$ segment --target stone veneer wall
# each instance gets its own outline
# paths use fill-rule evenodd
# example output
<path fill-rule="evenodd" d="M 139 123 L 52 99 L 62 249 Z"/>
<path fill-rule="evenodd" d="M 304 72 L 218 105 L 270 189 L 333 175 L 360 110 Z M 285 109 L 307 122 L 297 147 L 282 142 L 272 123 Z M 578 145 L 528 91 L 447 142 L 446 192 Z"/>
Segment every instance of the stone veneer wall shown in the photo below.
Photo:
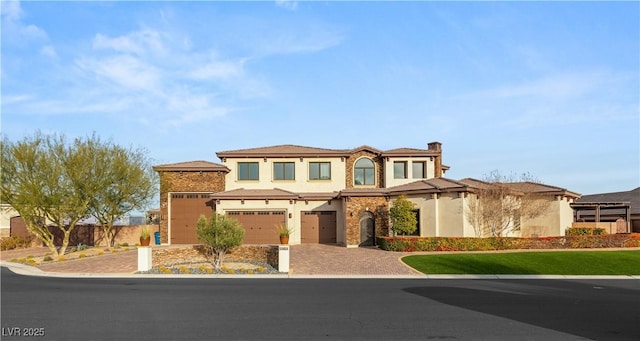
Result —
<path fill-rule="evenodd" d="M 388 202 L 386 198 L 382 197 L 351 197 L 347 199 L 346 206 L 346 240 L 347 246 L 358 245 L 360 244 L 360 217 L 368 208 L 375 218 L 375 236 L 388 236 L 389 226 Z"/>
<path fill-rule="evenodd" d="M 226 172 L 220 171 L 184 172 L 176 171 L 159 171 L 160 181 L 160 221 L 161 243 L 168 243 L 168 192 L 220 192 L 225 190 L 225 178 Z"/>
<path fill-rule="evenodd" d="M 384 188 L 384 172 L 383 174 L 384 164 L 383 159 L 379 157 L 374 153 L 363 150 L 353 154 L 346 159 L 345 166 L 346 181 L 345 186 L 346 189 L 357 187 L 358 188 L 363 187 L 365 188 L 369 186 L 354 186 L 354 165 L 357 160 L 362 157 L 367 157 L 371 159 L 374 163 L 376 175 L 377 175 L 375 188 Z"/>
<path fill-rule="evenodd" d="M 193 246 L 176 247 L 153 249 L 153 266 L 161 266 L 159 265 L 169 266 L 182 263 L 192 263 L 209 262 L 211 258 L 206 256 L 208 252 L 203 245 L 191 245 Z M 251 261 L 269 264 L 277 269 L 278 267 L 278 245 L 243 245 L 231 250 L 225 257 L 225 261 Z"/>

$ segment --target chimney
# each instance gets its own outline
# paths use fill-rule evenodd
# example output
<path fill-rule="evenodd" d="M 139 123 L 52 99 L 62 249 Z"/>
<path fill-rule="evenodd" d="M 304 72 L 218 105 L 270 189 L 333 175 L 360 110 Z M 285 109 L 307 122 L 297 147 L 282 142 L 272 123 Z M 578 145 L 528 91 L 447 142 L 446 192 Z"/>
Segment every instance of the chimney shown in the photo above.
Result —
<path fill-rule="evenodd" d="M 442 161 L 441 156 L 442 158 L 442 149 L 441 151 L 442 144 L 439 142 L 431 142 L 429 143 L 428 144 L 428 150 L 430 151 L 437 152 L 438 156 L 434 156 L 434 177 L 438 178 L 443 176 Z"/>
<path fill-rule="evenodd" d="M 428 143 L 428 150 L 434 151 L 441 152 L 441 148 L 442 144 L 439 142 L 432 142 Z"/>

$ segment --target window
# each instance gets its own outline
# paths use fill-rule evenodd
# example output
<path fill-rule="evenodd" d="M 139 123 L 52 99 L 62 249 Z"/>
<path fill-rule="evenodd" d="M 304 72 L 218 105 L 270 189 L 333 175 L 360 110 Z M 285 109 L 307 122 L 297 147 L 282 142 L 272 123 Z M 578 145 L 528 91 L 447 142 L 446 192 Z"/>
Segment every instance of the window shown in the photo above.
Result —
<path fill-rule="evenodd" d="M 416 225 L 416 230 L 411 234 L 409 235 L 414 236 L 420 236 L 420 211 L 418 208 L 417 210 L 413 210 L 414 216 L 415 214 L 417 224 Z"/>
<path fill-rule="evenodd" d="M 425 166 L 425 162 L 412 162 L 412 177 L 415 179 L 426 178 Z"/>
<path fill-rule="evenodd" d="M 238 180 L 259 180 L 258 162 L 238 162 Z"/>
<path fill-rule="evenodd" d="M 358 160 L 355 164 L 354 175 L 354 181 L 355 185 L 375 185 L 375 169 L 373 161 L 367 158 L 363 158 Z"/>
<path fill-rule="evenodd" d="M 394 171 L 394 178 L 397 179 L 406 179 L 407 177 L 407 162 L 401 161 L 397 161 L 393 163 Z"/>
<path fill-rule="evenodd" d="M 274 162 L 274 171 L 273 176 L 274 180 L 295 180 L 295 166 L 294 162 Z"/>
<path fill-rule="evenodd" d="M 330 162 L 309 162 L 309 180 L 331 180 L 331 166 Z"/>

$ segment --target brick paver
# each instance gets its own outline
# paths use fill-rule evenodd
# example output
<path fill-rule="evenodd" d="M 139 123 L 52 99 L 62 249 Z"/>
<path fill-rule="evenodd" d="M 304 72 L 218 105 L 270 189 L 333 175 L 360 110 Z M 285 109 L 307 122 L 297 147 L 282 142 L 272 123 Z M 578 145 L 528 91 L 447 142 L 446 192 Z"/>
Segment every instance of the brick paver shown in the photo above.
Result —
<path fill-rule="evenodd" d="M 420 273 L 405 265 L 399 259 L 407 253 L 384 251 L 374 247 L 347 248 L 342 246 L 318 244 L 304 244 L 300 245 L 292 245 L 290 251 L 290 269 L 293 274 L 300 275 L 409 275 L 416 275 Z"/>
<path fill-rule="evenodd" d="M 119 252 L 115 254 L 108 254 L 61 262 L 57 262 L 39 265 L 38 268 L 46 272 L 73 273 L 133 273 L 137 271 L 137 249 Z"/>

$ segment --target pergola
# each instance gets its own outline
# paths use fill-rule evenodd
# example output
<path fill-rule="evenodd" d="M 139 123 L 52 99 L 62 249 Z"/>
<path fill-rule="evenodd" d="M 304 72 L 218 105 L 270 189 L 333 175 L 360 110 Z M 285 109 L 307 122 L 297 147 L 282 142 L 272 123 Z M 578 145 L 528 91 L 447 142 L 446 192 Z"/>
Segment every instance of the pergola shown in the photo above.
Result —
<path fill-rule="evenodd" d="M 627 223 L 627 231 L 629 228 L 629 223 L 631 219 L 630 210 L 630 202 L 580 202 L 576 203 L 571 203 L 570 205 L 574 211 L 574 221 L 578 222 L 584 219 L 580 214 L 586 211 L 595 213 L 592 214 L 586 214 L 583 216 L 591 218 L 593 216 L 594 222 L 601 222 L 602 216 L 615 216 L 621 218 L 623 217 Z M 620 213 L 622 212 L 611 212 L 611 210 L 624 210 L 624 217 Z"/>

